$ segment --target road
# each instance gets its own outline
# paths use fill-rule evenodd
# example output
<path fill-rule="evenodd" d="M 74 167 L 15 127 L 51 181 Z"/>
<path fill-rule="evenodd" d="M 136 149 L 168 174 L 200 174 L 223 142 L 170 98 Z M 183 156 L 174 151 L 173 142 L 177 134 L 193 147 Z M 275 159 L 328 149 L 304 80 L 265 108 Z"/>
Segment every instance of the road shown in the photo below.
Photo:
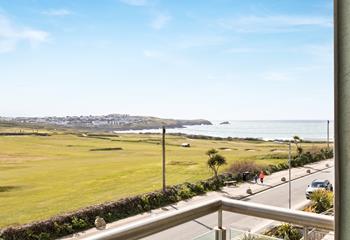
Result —
<path fill-rule="evenodd" d="M 190 240 L 209 231 L 215 226 L 217 225 L 217 212 L 198 219 L 197 219 L 156 234 L 143 239 L 145 240 Z M 292 181 L 292 208 L 297 208 L 306 202 L 305 195 L 305 189 L 310 182 L 315 179 L 327 179 L 334 183 L 334 168 L 330 168 Z M 281 207 L 288 208 L 288 184 L 284 184 L 244 199 L 244 201 L 248 201 L 258 203 Z M 228 229 L 233 228 L 253 231 L 262 227 L 271 222 L 271 220 L 264 219 L 242 215 L 227 212 L 223 212 L 223 224 Z"/>

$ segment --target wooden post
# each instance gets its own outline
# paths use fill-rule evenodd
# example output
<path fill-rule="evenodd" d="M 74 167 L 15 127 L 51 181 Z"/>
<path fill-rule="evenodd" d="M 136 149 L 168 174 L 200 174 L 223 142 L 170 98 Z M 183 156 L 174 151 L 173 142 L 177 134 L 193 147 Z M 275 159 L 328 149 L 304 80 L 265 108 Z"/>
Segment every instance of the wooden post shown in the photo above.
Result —
<path fill-rule="evenodd" d="M 165 191 L 166 187 L 166 176 L 165 171 L 166 173 L 165 164 L 166 164 L 165 157 L 165 138 L 166 130 L 164 126 L 163 125 L 162 132 L 162 181 L 163 191 Z"/>

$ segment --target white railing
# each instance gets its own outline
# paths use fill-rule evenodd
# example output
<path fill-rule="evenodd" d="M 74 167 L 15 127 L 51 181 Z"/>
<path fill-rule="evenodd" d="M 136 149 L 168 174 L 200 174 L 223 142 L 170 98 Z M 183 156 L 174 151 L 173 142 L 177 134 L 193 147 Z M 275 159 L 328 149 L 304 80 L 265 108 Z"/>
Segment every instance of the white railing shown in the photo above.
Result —
<path fill-rule="evenodd" d="M 214 228 L 215 232 L 215 240 L 226 240 L 226 231 L 222 224 L 222 211 L 226 211 L 251 216 L 263 218 L 290 223 L 303 226 L 306 230 L 309 227 L 322 229 L 330 231 L 334 231 L 334 220 L 332 216 L 319 215 L 317 214 L 271 206 L 254 203 L 248 203 L 243 201 L 220 198 L 208 201 L 171 212 L 162 214 L 156 217 L 144 220 L 141 220 L 119 227 L 108 229 L 88 237 L 84 238 L 84 240 L 130 240 L 139 239 L 162 231 L 181 224 L 218 211 L 218 226 Z"/>

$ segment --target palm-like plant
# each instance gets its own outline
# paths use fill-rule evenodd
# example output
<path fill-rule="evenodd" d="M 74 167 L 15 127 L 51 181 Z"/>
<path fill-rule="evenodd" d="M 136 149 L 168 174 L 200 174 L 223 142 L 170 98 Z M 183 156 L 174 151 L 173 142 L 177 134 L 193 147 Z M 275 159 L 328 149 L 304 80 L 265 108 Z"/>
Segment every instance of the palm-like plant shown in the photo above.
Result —
<path fill-rule="evenodd" d="M 303 149 L 301 145 L 302 139 L 298 136 L 294 136 L 293 139 L 293 141 L 296 146 L 298 155 L 301 155 L 303 153 Z"/>
<path fill-rule="evenodd" d="M 215 149 L 213 148 L 209 150 L 206 152 L 206 156 L 207 155 L 210 157 L 216 154 L 218 154 L 218 151 Z"/>
<path fill-rule="evenodd" d="M 283 224 L 278 227 L 276 232 L 274 235 L 277 237 L 290 240 L 299 240 L 302 236 L 302 235 L 299 230 L 294 227 L 290 224 Z"/>
<path fill-rule="evenodd" d="M 316 213 L 320 213 L 324 212 L 329 209 L 333 206 L 333 193 L 330 191 L 322 189 L 314 191 L 311 195 L 310 198 L 312 202 L 312 208 Z"/>
<path fill-rule="evenodd" d="M 212 170 L 216 179 L 218 179 L 218 171 L 221 166 L 227 164 L 226 160 L 222 155 L 218 154 L 218 151 L 214 149 L 211 149 L 206 152 L 209 158 L 207 162 L 207 166 Z"/>

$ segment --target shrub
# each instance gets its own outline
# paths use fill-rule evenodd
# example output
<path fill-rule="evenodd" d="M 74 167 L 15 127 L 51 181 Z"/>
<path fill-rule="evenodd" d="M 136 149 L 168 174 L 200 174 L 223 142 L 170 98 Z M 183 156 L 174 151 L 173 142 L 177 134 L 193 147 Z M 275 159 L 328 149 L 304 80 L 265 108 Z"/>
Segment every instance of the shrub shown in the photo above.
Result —
<path fill-rule="evenodd" d="M 60 236 L 68 235 L 74 232 L 73 229 L 72 225 L 68 223 L 66 223 L 60 224 L 56 222 L 54 222 L 54 229 L 55 235 Z"/>
<path fill-rule="evenodd" d="M 187 187 L 194 193 L 197 195 L 202 194 L 206 191 L 205 190 L 203 186 L 200 182 L 193 184 L 191 183 L 187 183 Z"/>
<path fill-rule="evenodd" d="M 208 179 L 204 181 L 200 181 L 200 182 L 205 190 L 206 191 L 214 191 L 218 190 L 222 187 L 224 186 L 224 179 L 225 179 L 224 175 L 218 175 L 218 178 L 213 177 L 213 178 Z"/>
<path fill-rule="evenodd" d="M 329 191 L 322 189 L 321 189 L 313 192 L 310 197 L 312 204 L 311 206 L 314 212 L 319 213 L 325 212 L 326 210 L 330 209 L 333 205 L 333 193 Z"/>
<path fill-rule="evenodd" d="M 315 149 L 310 149 L 312 150 L 304 153 L 301 153 L 296 156 L 292 157 L 291 166 L 294 167 L 299 167 L 304 165 L 322 160 L 328 159 L 333 157 L 333 150 L 329 149 L 320 149 L 319 151 L 315 151 Z"/>
<path fill-rule="evenodd" d="M 278 168 L 279 166 L 279 170 L 284 170 L 289 168 L 289 167 L 288 163 L 279 163 Z"/>
<path fill-rule="evenodd" d="M 83 219 L 78 218 L 74 216 L 72 220 L 72 228 L 78 230 L 85 229 L 89 226 L 87 222 Z"/>
<path fill-rule="evenodd" d="M 38 234 L 34 234 L 34 233 L 30 231 L 29 230 L 27 234 L 30 239 L 41 240 L 50 240 L 51 238 L 49 233 L 45 233 L 43 232 Z"/>
<path fill-rule="evenodd" d="M 298 240 L 302 238 L 302 236 L 301 232 L 290 224 L 281 224 L 281 225 L 277 227 L 276 231 L 274 234 L 275 237 L 292 240 Z"/>
<path fill-rule="evenodd" d="M 256 173 L 258 173 L 261 168 L 253 161 L 249 161 L 245 160 L 247 161 L 237 161 L 232 164 L 229 168 L 228 171 L 232 174 L 236 174 L 239 179 L 236 180 L 241 180 L 242 178 L 242 173 L 247 171 L 253 174 Z"/>
<path fill-rule="evenodd" d="M 194 193 L 186 186 L 182 186 L 179 190 L 178 194 L 181 199 L 186 199 L 190 198 L 194 196 Z"/>

